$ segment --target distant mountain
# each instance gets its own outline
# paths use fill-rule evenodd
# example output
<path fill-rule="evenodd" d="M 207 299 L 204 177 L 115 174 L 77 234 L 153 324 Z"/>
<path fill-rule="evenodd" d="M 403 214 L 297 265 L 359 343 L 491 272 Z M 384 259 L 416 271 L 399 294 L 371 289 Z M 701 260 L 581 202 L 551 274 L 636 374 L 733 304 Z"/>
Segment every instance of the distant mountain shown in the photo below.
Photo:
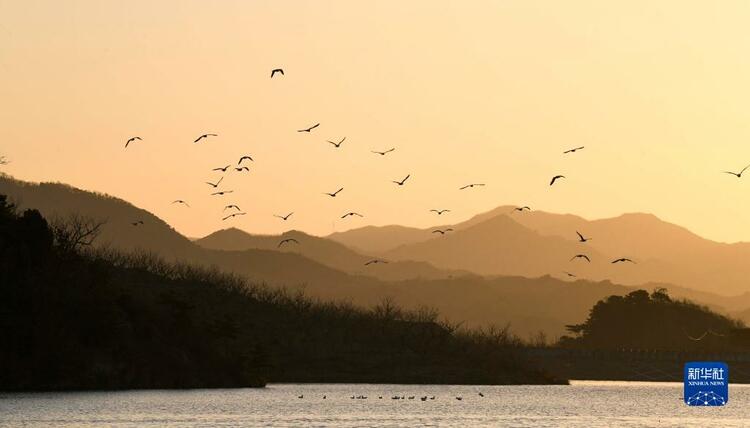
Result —
<path fill-rule="evenodd" d="M 299 231 L 290 231 L 280 235 L 253 235 L 235 228 L 231 228 L 215 232 L 194 242 L 203 248 L 236 251 L 256 249 L 278 251 L 299 254 L 312 260 L 332 268 L 353 274 L 371 276 L 386 280 L 399 280 L 416 278 L 427 279 L 447 278 L 452 276 L 467 275 L 467 272 L 440 270 L 425 262 L 401 261 L 367 266 L 364 264 L 375 257 L 361 254 L 339 243 L 329 239 L 312 236 Z M 281 241 L 286 239 L 295 239 L 297 243 L 290 241 L 280 246 Z"/>
<path fill-rule="evenodd" d="M 472 275 L 455 275 L 451 278 L 434 279 L 416 278 L 387 281 L 356 273 L 363 256 L 353 251 L 344 251 L 334 243 L 294 232 L 301 244 L 298 249 L 267 249 L 279 245 L 275 237 L 248 237 L 258 249 L 233 250 L 246 247 L 245 243 L 234 244 L 239 231 L 226 230 L 228 242 L 223 242 L 223 233 L 213 236 L 214 246 L 227 245 L 227 251 L 204 248 L 181 235 L 156 216 L 120 199 L 105 195 L 79 190 L 63 184 L 35 184 L 18 181 L 8 177 L 0 177 L 0 194 L 6 194 L 23 208 L 37 208 L 46 216 L 66 217 L 75 214 L 107 220 L 97 244 L 127 251 L 146 251 L 168 259 L 182 261 L 247 277 L 255 282 L 303 290 L 310 296 L 319 299 L 351 302 L 358 305 L 373 305 L 388 297 L 406 308 L 432 307 L 447 319 L 471 326 L 510 323 L 514 332 L 525 336 L 542 329 L 552 336 L 564 333 L 564 324 L 583 322 L 592 304 L 608 295 L 629 293 L 631 288 L 605 281 L 582 280 L 568 282 L 539 274 L 546 271 L 522 260 L 545 260 L 553 266 L 555 252 L 565 255 L 562 265 L 568 266 L 567 253 L 579 244 L 561 238 L 544 236 L 503 217 L 479 223 L 440 238 L 428 232 L 428 241 L 443 253 L 451 251 L 450 239 L 458 239 L 462 246 L 476 245 L 493 249 L 485 255 L 479 255 L 477 261 L 472 261 L 471 248 L 458 255 L 476 270 L 486 269 L 494 263 L 506 270 L 533 269 L 531 276 L 542 276 L 537 278 L 510 276 L 483 278 Z M 302 243 L 320 247 L 325 256 L 325 263 L 314 260 L 301 250 Z M 504 252 L 519 254 L 514 259 L 503 261 Z M 584 262 L 569 263 L 571 268 L 585 269 Z M 143 220 L 143 225 L 131 226 L 135 219 Z M 390 264 L 370 266 L 375 269 L 388 268 Z M 495 229 L 505 231 L 498 237 L 492 235 Z M 326 264 L 342 263 L 342 270 Z M 549 243 L 549 249 L 531 252 Z M 431 250 L 427 247 L 418 249 L 428 255 Z M 592 251 L 593 260 L 603 257 Z M 439 254 L 438 261 L 449 262 Z M 406 246 L 398 251 L 412 251 Z M 334 260 L 340 254 L 343 261 Z"/>
<path fill-rule="evenodd" d="M 369 254 L 380 254 L 397 247 L 423 241 L 432 237 L 430 231 L 421 229 L 395 225 L 387 226 L 367 226 L 343 232 L 336 232 L 326 237 L 332 240 L 343 244 L 353 249 Z"/>
<path fill-rule="evenodd" d="M 534 276 L 544 274 L 560 275 L 561 271 L 575 272 L 579 277 L 601 280 L 609 279 L 623 284 L 636 285 L 651 282 L 675 284 L 697 290 L 729 296 L 750 291 L 750 243 L 723 244 L 705 239 L 684 228 L 661 220 L 650 214 L 625 214 L 618 217 L 591 221 L 571 214 L 553 214 L 540 211 L 514 212 L 512 206 L 502 206 L 452 226 L 455 231 L 452 236 L 433 236 L 430 229 L 401 228 L 392 230 L 388 227 L 356 229 L 328 236 L 329 238 L 359 248 L 368 248 L 368 242 L 377 242 L 382 255 L 393 258 L 426 261 L 439 268 L 463 269 L 485 275 L 513 275 Z M 572 256 L 583 252 L 592 258 L 591 265 L 568 261 Z M 611 260 L 625 256 L 636 261 L 636 265 L 625 264 L 611 265 Z M 586 244 L 579 243 L 576 231 L 591 239 Z M 394 244 L 386 247 L 385 241 Z"/>

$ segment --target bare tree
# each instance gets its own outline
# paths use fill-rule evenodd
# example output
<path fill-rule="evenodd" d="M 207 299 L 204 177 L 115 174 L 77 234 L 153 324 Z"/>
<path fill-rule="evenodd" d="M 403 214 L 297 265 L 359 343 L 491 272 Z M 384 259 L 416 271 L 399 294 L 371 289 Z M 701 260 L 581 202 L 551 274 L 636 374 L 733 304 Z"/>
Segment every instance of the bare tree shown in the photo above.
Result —
<path fill-rule="evenodd" d="M 107 222 L 94 219 L 78 214 L 73 214 L 63 219 L 54 219 L 51 226 L 58 247 L 65 251 L 72 251 L 82 249 L 80 248 L 90 246 L 98 236 L 102 227 Z"/>

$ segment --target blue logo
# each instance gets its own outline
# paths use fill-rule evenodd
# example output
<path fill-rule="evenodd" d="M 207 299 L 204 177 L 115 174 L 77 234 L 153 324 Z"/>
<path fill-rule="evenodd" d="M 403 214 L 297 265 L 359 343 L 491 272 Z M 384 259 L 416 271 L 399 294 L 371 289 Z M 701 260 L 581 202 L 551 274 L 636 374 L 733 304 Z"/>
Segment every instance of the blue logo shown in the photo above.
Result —
<path fill-rule="evenodd" d="M 686 404 L 690 406 L 722 406 L 726 404 L 728 400 L 728 366 L 722 362 L 687 362 L 684 367 L 684 399 Z"/>

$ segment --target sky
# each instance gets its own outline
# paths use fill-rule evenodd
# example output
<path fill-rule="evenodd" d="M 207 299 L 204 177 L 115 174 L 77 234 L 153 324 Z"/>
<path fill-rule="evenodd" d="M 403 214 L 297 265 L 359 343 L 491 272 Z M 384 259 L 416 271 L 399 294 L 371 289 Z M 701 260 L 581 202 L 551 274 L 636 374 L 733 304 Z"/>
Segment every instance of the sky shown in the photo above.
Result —
<path fill-rule="evenodd" d="M 398 224 L 422 227 L 461 220 L 503 204 L 529 205 L 534 209 L 599 218 L 644 211 L 718 241 L 750 241 L 750 172 L 740 180 L 721 171 L 738 171 L 750 163 L 750 3 L 745 1 L 700 2 L 684 1 L 342 1 L 16 1 L 0 0 L 0 153 L 12 161 L 1 170 L 21 180 L 61 182 L 117 196 L 158 215 L 186 236 L 198 237 L 232 225 L 253 233 L 278 233 L 292 228 L 320 235 L 366 225 Z M 211 169 L 231 164 L 247 153 L 253 157 L 250 173 L 227 173 L 220 189 L 235 192 L 219 198 L 206 183 L 222 177 Z M 248 215 L 222 221 L 223 206 L 237 203 Z M 197 144 L 192 141 L 204 132 L 220 135 Z M 457 190 L 471 182 L 486 183 L 484 188 Z M 364 218 L 339 218 L 349 210 L 364 214 Z M 437 219 L 432 209 L 447 208 L 452 212 Z M 309 134 L 295 131 L 317 123 L 322 124 Z M 134 135 L 144 138 L 125 149 L 125 141 Z M 283 68 L 286 74 L 269 79 L 272 68 Z M 176 198 L 189 201 L 191 208 L 170 204 Z M 563 156 L 562 151 L 579 145 L 586 149 Z M 550 178 L 558 173 L 567 177 L 550 187 Z M 325 141 L 347 139 L 338 150 Z M 397 148 L 384 157 L 370 151 Z M 391 183 L 411 174 L 404 187 Z M 322 194 L 345 188 L 335 199 Z M 272 216 L 294 212 L 287 222 Z"/>

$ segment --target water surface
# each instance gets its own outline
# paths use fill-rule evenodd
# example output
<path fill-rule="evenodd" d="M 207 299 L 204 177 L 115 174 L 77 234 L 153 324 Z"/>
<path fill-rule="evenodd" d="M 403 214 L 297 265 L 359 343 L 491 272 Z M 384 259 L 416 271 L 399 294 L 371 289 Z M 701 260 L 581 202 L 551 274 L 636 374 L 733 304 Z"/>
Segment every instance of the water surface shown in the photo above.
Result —
<path fill-rule="evenodd" d="M 168 426 L 187 427 L 239 426 L 260 427 L 314 426 L 347 427 L 413 427 L 420 426 L 465 427 L 469 426 L 486 427 L 502 426 L 525 427 L 639 427 L 643 426 L 676 427 L 696 426 L 709 427 L 733 427 L 750 426 L 750 385 L 730 385 L 729 404 L 722 408 L 690 408 L 682 402 L 682 383 L 612 382 L 592 382 L 578 381 L 569 386 L 461 386 L 274 384 L 264 389 L 235 389 L 38 393 L 0 393 L 0 426 L 129 427 Z M 435 400 L 421 401 L 422 396 L 436 396 Z M 393 395 L 404 396 L 404 400 L 392 400 Z M 350 399 L 363 394 L 368 399 Z"/>

